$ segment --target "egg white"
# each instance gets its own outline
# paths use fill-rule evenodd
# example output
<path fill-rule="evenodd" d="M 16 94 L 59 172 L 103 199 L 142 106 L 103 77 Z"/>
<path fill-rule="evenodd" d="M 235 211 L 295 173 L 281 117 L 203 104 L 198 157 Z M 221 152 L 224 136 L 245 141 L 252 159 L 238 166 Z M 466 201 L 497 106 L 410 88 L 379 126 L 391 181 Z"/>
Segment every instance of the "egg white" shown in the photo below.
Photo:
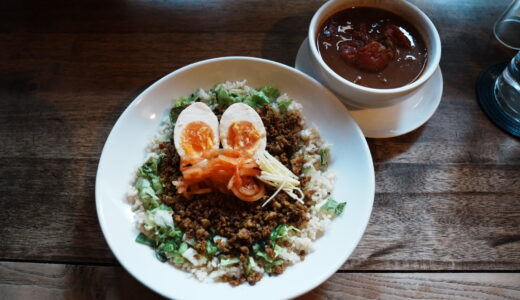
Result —
<path fill-rule="evenodd" d="M 257 143 L 255 151 L 249 154 L 253 155 L 266 149 L 266 131 L 263 123 L 261 118 L 255 110 L 248 105 L 241 103 L 235 103 L 228 107 L 221 117 L 219 129 L 220 140 L 223 148 L 226 149 L 232 148 L 227 144 L 227 138 L 230 126 L 235 122 L 243 121 L 247 121 L 251 122 L 256 129 L 260 133 L 261 139 Z"/>
<path fill-rule="evenodd" d="M 182 133 L 188 124 L 199 121 L 206 123 L 211 129 L 213 133 L 213 149 L 219 149 L 219 134 L 218 130 L 219 124 L 218 120 L 216 116 L 210 108 L 205 104 L 201 102 L 195 102 L 183 110 L 179 115 L 174 128 L 174 135 L 173 133 L 175 147 L 180 157 L 182 158 L 186 157 L 186 153 L 181 144 L 181 137 Z"/>

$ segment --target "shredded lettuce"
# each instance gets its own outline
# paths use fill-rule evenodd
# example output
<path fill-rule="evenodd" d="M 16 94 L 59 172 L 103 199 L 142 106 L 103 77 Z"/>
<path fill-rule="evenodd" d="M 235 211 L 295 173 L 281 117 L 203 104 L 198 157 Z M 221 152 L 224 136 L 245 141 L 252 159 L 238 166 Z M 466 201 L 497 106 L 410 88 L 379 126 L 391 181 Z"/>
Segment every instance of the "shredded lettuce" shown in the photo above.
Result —
<path fill-rule="evenodd" d="M 260 244 L 254 244 L 252 248 L 254 257 L 261 259 L 263 266 L 264 270 L 268 273 L 272 273 L 274 267 L 280 265 L 284 263 L 284 260 L 280 259 L 276 259 L 276 260 L 270 257 L 265 252 L 263 248 Z"/>
<path fill-rule="evenodd" d="M 178 98 L 174 100 L 173 106 L 176 107 L 188 106 L 189 105 L 196 101 L 195 100 L 192 93 L 192 95 L 188 96 L 183 96 Z"/>
<path fill-rule="evenodd" d="M 257 107 L 257 105 L 254 101 L 249 98 L 251 97 L 247 97 L 243 102 L 243 103 L 248 105 L 253 108 Z"/>
<path fill-rule="evenodd" d="M 154 240 L 153 240 L 149 238 L 145 235 L 143 233 L 139 233 L 135 241 L 139 243 L 153 247 L 155 243 Z"/>
<path fill-rule="evenodd" d="M 184 257 L 180 254 L 174 254 L 170 259 L 170 261 L 174 263 L 175 264 L 181 264 L 185 262 L 186 261 Z"/>
<path fill-rule="evenodd" d="M 179 246 L 179 249 L 175 252 L 173 254 L 170 258 L 170 262 L 171 261 L 176 264 L 180 264 L 185 262 L 186 261 L 184 257 L 181 255 L 188 249 L 188 245 L 184 242 Z"/>
<path fill-rule="evenodd" d="M 277 244 L 274 244 L 274 249 L 273 249 L 275 254 L 275 258 L 279 256 L 280 256 L 281 253 L 283 248 Z"/>
<path fill-rule="evenodd" d="M 266 96 L 273 101 L 280 96 L 280 92 L 275 88 L 271 86 L 264 86 L 266 87 L 262 87 L 259 91 L 263 93 Z"/>
<path fill-rule="evenodd" d="M 170 121 L 173 126 L 175 126 L 175 124 L 180 114 L 186 107 L 195 102 L 200 98 L 200 97 L 197 90 L 196 92 L 188 96 L 183 96 L 176 99 L 174 99 L 172 108 L 170 111 Z"/>
<path fill-rule="evenodd" d="M 178 118 L 178 117 L 183 110 L 191 104 L 195 102 L 202 102 L 208 105 L 213 110 L 219 103 L 217 100 L 217 93 L 213 90 L 208 92 L 200 88 L 188 96 L 185 96 L 174 99 L 172 108 L 170 111 L 170 122 L 174 127 Z"/>
<path fill-rule="evenodd" d="M 268 97 L 261 91 L 259 91 L 253 90 L 252 92 L 251 99 L 253 103 L 255 103 L 256 106 L 260 107 L 264 105 L 265 104 L 270 104 L 270 101 Z"/>
<path fill-rule="evenodd" d="M 279 256 L 282 252 L 283 248 L 276 243 L 279 241 L 284 241 L 288 239 L 289 237 L 289 232 L 292 230 L 300 232 L 300 230 L 296 227 L 284 224 L 281 224 L 276 227 L 270 234 L 269 239 L 271 243 L 271 247 L 273 248 L 275 254 L 275 258 Z"/>
<path fill-rule="evenodd" d="M 157 174 L 159 170 L 160 162 L 161 164 L 161 158 L 150 157 L 138 170 L 141 177 L 146 177 L 150 175 L 151 174 Z"/>
<path fill-rule="evenodd" d="M 157 195 L 159 195 L 163 193 L 165 188 L 164 184 L 160 181 L 160 177 L 159 176 L 154 174 L 155 175 L 150 175 L 151 183 L 151 185 Z"/>
<path fill-rule="evenodd" d="M 173 211 L 170 207 L 162 203 L 157 207 L 146 211 L 146 216 L 144 224 L 144 228 L 147 230 L 153 230 L 161 227 L 165 227 L 174 228 L 173 217 L 172 219 Z"/>
<path fill-rule="evenodd" d="M 267 255 L 264 251 L 258 251 L 254 253 L 256 257 L 261 258 L 266 262 L 268 263 L 272 263 L 273 261 L 273 259 Z"/>
<path fill-rule="evenodd" d="M 249 256 L 248 259 L 248 263 L 246 268 L 246 272 L 248 275 L 252 273 L 255 269 L 257 266 L 257 265 L 253 257 Z"/>
<path fill-rule="evenodd" d="M 279 266 L 277 265 L 282 265 L 284 262 L 284 260 L 280 259 L 276 260 L 275 259 L 272 263 L 264 264 L 264 269 L 267 273 L 271 274 L 273 271 L 274 267 Z"/>
<path fill-rule="evenodd" d="M 160 201 L 156 194 L 155 190 L 153 189 L 149 180 L 145 178 L 141 177 L 140 176 L 137 180 L 136 185 L 137 190 L 145 208 L 148 209 L 152 209 L 159 206 L 159 201 Z"/>
<path fill-rule="evenodd" d="M 160 243 L 156 249 L 155 253 L 157 258 L 163 262 L 169 259 L 171 261 L 178 264 L 184 262 L 182 255 L 188 248 L 187 244 L 183 242 L 180 242 L 176 240 L 167 240 L 167 241 Z"/>
<path fill-rule="evenodd" d="M 197 98 L 197 100 L 206 104 L 212 109 L 214 109 L 218 104 L 217 100 L 217 96 L 215 92 L 210 92 L 212 91 L 207 92 L 204 90 L 199 88 L 199 89 L 194 92 L 196 93 L 194 93 Z"/>
<path fill-rule="evenodd" d="M 165 256 L 172 262 L 176 264 L 180 264 L 185 262 L 185 258 L 181 255 L 189 248 L 185 242 L 182 242 L 178 248 L 174 247 L 177 245 L 171 243 L 172 247 L 168 246 L 168 247 L 163 249 Z"/>
<path fill-rule="evenodd" d="M 154 236 L 156 240 L 156 241 L 161 242 L 165 241 L 169 239 L 172 239 L 176 241 L 182 241 L 182 235 L 183 235 L 182 231 L 175 228 L 169 227 L 160 227 L 154 232 Z"/>
<path fill-rule="evenodd" d="M 341 202 L 341 203 L 335 200 L 331 197 L 327 199 L 326 203 L 321 206 L 320 209 L 323 210 L 333 213 L 339 216 L 340 215 L 341 215 L 345 207 L 346 203 L 347 202 Z"/>
<path fill-rule="evenodd" d="M 328 167 L 329 156 L 330 152 L 330 148 L 322 148 L 319 153 L 320 157 L 320 162 L 321 166 L 325 168 Z"/>
<path fill-rule="evenodd" d="M 269 238 L 271 242 L 271 244 L 275 249 L 275 245 L 278 240 L 282 241 L 287 239 L 289 236 L 289 231 L 292 230 L 296 231 L 300 231 L 298 228 L 284 224 L 281 224 L 276 227 L 270 234 Z"/>
<path fill-rule="evenodd" d="M 213 242 L 217 244 L 219 244 L 226 245 L 228 240 L 227 238 L 217 235 L 216 234 L 213 238 Z"/>
<path fill-rule="evenodd" d="M 181 106 L 175 106 L 170 110 L 170 114 L 169 115 L 172 126 L 176 126 L 175 125 L 180 114 L 188 105 L 185 105 Z"/>
<path fill-rule="evenodd" d="M 218 84 L 215 88 L 214 90 L 216 94 L 217 103 L 223 107 L 227 107 L 233 104 L 241 101 L 228 92 L 223 86 L 222 84 Z"/>
<path fill-rule="evenodd" d="M 312 166 L 308 166 L 303 169 L 303 174 L 306 176 L 310 175 L 311 172 L 315 170 L 313 166 L 311 165 Z"/>
<path fill-rule="evenodd" d="M 208 256 L 214 256 L 218 253 L 219 249 L 217 245 L 210 239 L 209 238 L 206 244 L 206 252 Z"/>
<path fill-rule="evenodd" d="M 174 100 L 172 109 L 170 111 L 170 122 L 174 127 L 179 115 L 188 105 L 198 101 L 206 103 L 211 109 L 215 109 L 218 106 L 225 108 L 235 103 L 241 102 L 254 108 L 261 107 L 266 104 L 279 108 L 280 113 L 285 113 L 288 107 L 291 103 L 292 99 L 283 100 L 277 103 L 276 100 L 280 95 L 279 90 L 271 86 L 265 86 L 258 89 L 257 90 L 253 89 L 248 90 L 239 88 L 237 89 L 226 89 L 222 83 L 216 85 L 213 89 L 206 91 L 202 89 L 198 89 L 193 93 L 188 96 L 179 97 Z"/>
<path fill-rule="evenodd" d="M 220 261 L 222 267 L 229 267 L 236 264 L 240 262 L 240 260 L 239 259 L 235 257 L 236 258 L 230 258 L 230 259 L 222 257 Z"/>
<path fill-rule="evenodd" d="M 280 101 L 277 103 L 279 112 L 283 114 L 287 112 L 288 108 L 292 102 L 294 100 L 290 99 L 288 99 Z"/>
<path fill-rule="evenodd" d="M 159 200 L 158 196 L 164 192 L 164 184 L 160 181 L 160 177 L 158 175 L 161 162 L 161 157 L 155 158 L 156 157 L 151 157 L 138 169 L 139 177 L 136 182 L 136 187 L 146 209 L 151 209 L 155 208 L 159 206 Z"/>
<path fill-rule="evenodd" d="M 186 243 L 182 241 L 182 232 L 171 227 L 159 227 L 154 233 L 154 239 L 153 244 L 148 246 L 155 247 L 155 252 L 156 256 L 159 260 L 163 262 L 169 260 L 175 263 L 179 264 L 185 261 L 182 255 L 187 249 L 188 247 Z"/>

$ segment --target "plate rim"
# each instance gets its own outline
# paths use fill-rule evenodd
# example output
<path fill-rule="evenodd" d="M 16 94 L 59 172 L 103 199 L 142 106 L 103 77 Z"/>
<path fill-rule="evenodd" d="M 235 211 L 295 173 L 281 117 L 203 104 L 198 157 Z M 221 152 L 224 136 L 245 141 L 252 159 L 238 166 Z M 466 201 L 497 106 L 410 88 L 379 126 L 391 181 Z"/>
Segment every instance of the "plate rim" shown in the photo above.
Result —
<path fill-rule="evenodd" d="M 101 202 L 102 197 L 101 192 L 100 173 L 102 173 L 102 165 L 106 159 L 107 154 L 107 143 L 121 126 L 123 120 L 132 108 L 136 105 L 149 93 L 156 87 L 165 81 L 189 69 L 202 65 L 216 62 L 241 60 L 267 64 L 284 69 L 290 72 L 295 72 L 318 85 L 323 92 L 331 95 L 332 103 L 345 112 L 352 120 L 355 125 L 353 129 L 361 139 L 364 152 L 367 156 L 370 168 L 368 169 L 369 175 L 368 189 L 369 199 L 369 207 L 368 216 L 360 227 L 362 233 L 356 239 L 353 249 L 341 261 L 340 265 L 330 266 L 326 277 L 315 282 L 301 289 L 296 292 L 286 297 L 293 298 L 304 294 L 315 288 L 327 280 L 346 262 L 358 245 L 365 233 L 371 217 L 375 195 L 375 174 L 373 158 L 369 147 L 364 135 L 359 126 L 348 110 L 338 98 L 317 80 L 303 72 L 293 67 L 277 62 L 263 58 L 244 56 L 224 56 L 198 61 L 184 66 L 174 70 L 154 82 L 135 97 L 119 116 L 117 120 L 112 127 L 104 143 L 99 160 L 96 173 L 95 190 L 95 194 L 96 212 L 103 236 L 113 255 L 123 268 L 132 276 L 142 284 L 156 293 L 168 298 L 173 296 L 153 287 L 136 272 L 132 272 L 122 259 L 115 254 L 115 247 L 114 242 L 107 238 L 106 222 L 103 216 L 103 210 Z"/>

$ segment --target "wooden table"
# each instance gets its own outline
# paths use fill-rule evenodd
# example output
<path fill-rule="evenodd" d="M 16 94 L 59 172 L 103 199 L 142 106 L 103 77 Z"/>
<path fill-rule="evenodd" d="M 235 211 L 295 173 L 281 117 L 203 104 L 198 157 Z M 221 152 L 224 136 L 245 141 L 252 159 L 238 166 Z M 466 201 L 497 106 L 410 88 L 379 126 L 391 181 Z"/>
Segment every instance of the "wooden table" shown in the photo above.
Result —
<path fill-rule="evenodd" d="M 1 1 L 0 11 L 0 299 L 89 299 L 98 298 L 139 299 L 159 297 L 134 279 L 121 268 L 109 249 L 100 230 L 95 209 L 94 182 L 100 152 L 111 128 L 124 109 L 144 88 L 171 71 L 190 63 L 209 58 L 233 55 L 261 57 L 292 65 L 313 13 L 324 1 L 131 1 Z M 443 44 L 441 67 L 444 75 L 444 93 L 440 107 L 428 123 L 411 133 L 397 138 L 369 140 L 376 171 L 376 194 L 372 216 L 364 237 L 346 264 L 324 284 L 301 298 L 396 298 L 400 296 L 419 298 L 520 298 L 520 254 L 520 141 L 496 128 L 484 115 L 475 100 L 474 83 L 479 73 L 490 64 L 510 59 L 515 54 L 497 43 L 491 33 L 492 24 L 509 2 L 481 0 L 444 1 L 413 0 L 437 25 Z"/>

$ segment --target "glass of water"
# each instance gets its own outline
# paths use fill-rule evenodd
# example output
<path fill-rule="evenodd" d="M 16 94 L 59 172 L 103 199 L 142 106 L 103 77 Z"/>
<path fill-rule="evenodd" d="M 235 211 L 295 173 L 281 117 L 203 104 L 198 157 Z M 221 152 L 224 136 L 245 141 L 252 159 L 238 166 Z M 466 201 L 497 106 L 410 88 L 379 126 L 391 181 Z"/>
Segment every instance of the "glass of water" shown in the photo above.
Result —
<path fill-rule="evenodd" d="M 520 123 L 520 52 L 518 52 L 509 64 L 497 78 L 495 82 L 494 91 L 494 96 L 500 108 L 509 116 L 516 121 Z M 520 50 L 520 0 L 514 0 L 494 25 L 494 34 L 496 39 L 505 46 L 513 49 Z"/>

